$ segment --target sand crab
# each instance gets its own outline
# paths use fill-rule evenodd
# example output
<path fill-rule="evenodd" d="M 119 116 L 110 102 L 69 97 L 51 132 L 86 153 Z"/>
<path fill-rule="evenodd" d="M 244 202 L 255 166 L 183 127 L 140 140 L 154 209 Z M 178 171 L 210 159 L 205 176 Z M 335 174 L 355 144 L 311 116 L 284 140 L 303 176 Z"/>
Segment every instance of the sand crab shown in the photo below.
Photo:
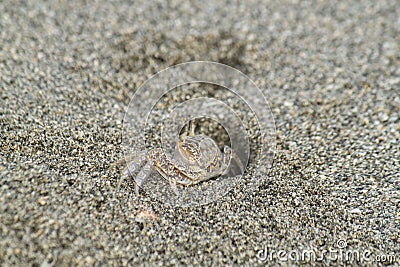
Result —
<path fill-rule="evenodd" d="M 129 164 L 123 173 L 123 179 L 130 176 L 135 177 L 136 186 L 136 193 L 139 194 L 139 188 L 151 174 L 155 170 L 165 178 L 170 184 L 175 193 L 179 194 L 176 185 L 190 186 L 216 177 L 228 174 L 231 160 L 232 158 L 243 172 L 243 167 L 239 159 L 229 146 L 225 146 L 223 154 L 214 140 L 207 136 L 199 134 L 195 135 L 195 121 L 191 120 L 185 129 L 189 128 L 189 133 L 181 134 L 180 140 L 177 144 L 172 159 L 168 158 L 161 149 L 156 149 L 149 151 L 143 151 Z M 134 172 L 138 172 L 136 176 L 134 176 Z"/>

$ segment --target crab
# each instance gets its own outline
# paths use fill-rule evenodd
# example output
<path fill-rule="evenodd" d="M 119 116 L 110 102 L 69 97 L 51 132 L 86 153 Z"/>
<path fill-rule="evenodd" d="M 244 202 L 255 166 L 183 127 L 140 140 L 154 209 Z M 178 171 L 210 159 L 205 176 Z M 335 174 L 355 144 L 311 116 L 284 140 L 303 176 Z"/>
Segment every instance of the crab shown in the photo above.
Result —
<path fill-rule="evenodd" d="M 129 163 L 123 173 L 123 179 L 129 177 L 135 177 L 136 186 L 135 191 L 139 195 L 139 189 L 143 184 L 155 170 L 164 178 L 168 181 L 176 195 L 180 195 L 176 185 L 189 186 L 221 176 L 228 175 L 231 160 L 233 158 L 243 173 L 243 167 L 237 156 L 229 146 L 225 146 L 222 153 L 215 141 L 211 138 L 205 135 L 199 134 L 195 134 L 195 121 L 191 120 L 183 129 L 189 128 L 188 133 L 181 134 L 178 142 L 173 153 L 172 158 L 167 157 L 161 148 L 157 148 L 150 151 L 144 151 L 140 152 L 136 159 Z M 133 175 L 137 172 L 136 176 Z"/>

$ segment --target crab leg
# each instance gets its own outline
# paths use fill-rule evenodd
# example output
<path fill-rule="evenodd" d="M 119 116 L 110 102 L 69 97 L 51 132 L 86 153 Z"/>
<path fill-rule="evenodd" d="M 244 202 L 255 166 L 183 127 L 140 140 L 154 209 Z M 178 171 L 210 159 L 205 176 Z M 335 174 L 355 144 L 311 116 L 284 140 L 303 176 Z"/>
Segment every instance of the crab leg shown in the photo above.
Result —
<path fill-rule="evenodd" d="M 118 188 L 120 188 L 120 186 L 125 179 L 131 177 L 133 177 L 135 172 L 138 171 L 143 164 L 147 159 L 147 152 L 146 150 L 144 151 L 139 152 L 127 166 L 124 170 L 122 174 L 122 176 L 118 184 Z"/>
<path fill-rule="evenodd" d="M 140 166 L 144 163 L 147 158 L 147 151 L 143 151 L 139 153 L 138 153 L 125 169 L 124 169 L 122 177 L 122 180 L 131 176 L 133 176 L 133 173 L 139 170 Z"/>
<path fill-rule="evenodd" d="M 154 161 L 149 161 L 142 169 L 138 174 L 135 179 L 136 185 L 135 190 L 137 195 L 139 195 L 139 189 L 140 187 L 143 183 L 150 175 L 152 173 Z"/>
<path fill-rule="evenodd" d="M 168 171 L 167 173 L 163 170 L 160 168 L 156 168 L 158 172 L 159 173 L 168 181 L 172 189 L 176 196 L 179 196 L 180 194 L 178 187 L 177 189 L 177 184 L 175 179 L 173 178 L 174 174 L 174 170 L 173 165 L 171 165 L 168 167 Z"/>
<path fill-rule="evenodd" d="M 176 196 L 179 196 L 180 194 L 180 193 L 177 187 L 176 181 L 174 181 L 171 179 L 169 179 L 169 183 L 172 189 Z"/>

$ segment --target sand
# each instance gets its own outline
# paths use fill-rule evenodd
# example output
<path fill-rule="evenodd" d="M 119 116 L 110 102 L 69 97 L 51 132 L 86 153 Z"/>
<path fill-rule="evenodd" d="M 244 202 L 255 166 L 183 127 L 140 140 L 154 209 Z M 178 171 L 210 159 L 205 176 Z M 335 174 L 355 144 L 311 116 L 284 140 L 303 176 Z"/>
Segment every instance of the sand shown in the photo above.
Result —
<path fill-rule="evenodd" d="M 400 4 L 394 1 L 325 1 L 283 1 L 232 3 L 227 1 L 190 4 L 183 1 L 162 2 L 75 2 L 60 1 L 55 3 L 0 2 L 0 265 L 7 266 L 159 265 L 199 265 L 203 266 L 240 265 L 338 265 L 342 263 L 376 266 L 379 260 L 396 265 L 400 259 Z M 220 200 L 198 207 L 171 207 L 142 193 L 139 197 L 135 195 L 133 181 L 127 181 L 117 189 L 123 167 L 123 118 L 131 97 L 140 85 L 155 73 L 171 65 L 194 60 L 210 60 L 233 66 L 248 75 L 267 97 L 276 124 L 276 148 L 273 167 L 265 171 L 259 170 L 257 162 L 250 162 L 243 179 Z M 320 257 L 326 251 L 342 248 L 342 252 L 357 251 L 364 255 L 360 261 L 328 257 L 301 261 L 296 255 L 310 249 Z M 256 188 L 245 182 L 251 178 L 261 181 Z"/>

